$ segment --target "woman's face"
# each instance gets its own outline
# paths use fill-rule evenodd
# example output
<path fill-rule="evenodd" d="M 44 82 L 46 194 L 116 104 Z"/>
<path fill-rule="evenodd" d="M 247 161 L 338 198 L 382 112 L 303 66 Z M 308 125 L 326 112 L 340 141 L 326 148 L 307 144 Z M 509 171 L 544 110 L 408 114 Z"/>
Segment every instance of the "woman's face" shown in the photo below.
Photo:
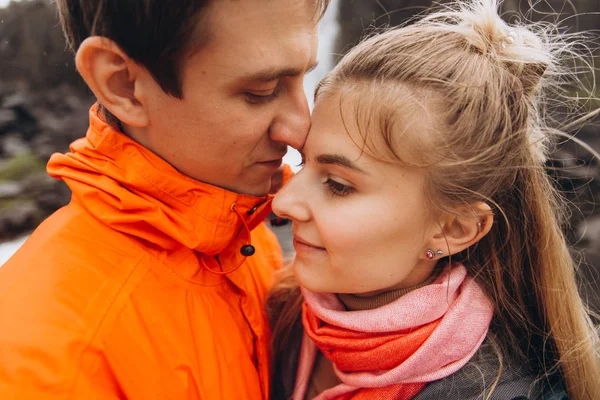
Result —
<path fill-rule="evenodd" d="M 424 257 L 428 241 L 436 232 L 436 225 L 427 210 L 424 190 L 425 170 L 379 160 L 364 153 L 357 145 L 363 143 L 354 119 L 351 100 L 340 103 L 340 94 L 331 94 L 319 101 L 314 109 L 312 126 L 303 150 L 304 168 L 279 192 L 273 203 L 274 213 L 293 220 L 294 244 L 297 253 L 293 266 L 297 278 L 302 286 L 317 292 L 372 294 L 381 291 L 412 286 L 428 279 L 436 263 Z M 395 121 L 407 129 L 419 129 L 421 117 L 413 113 L 406 121 Z"/>

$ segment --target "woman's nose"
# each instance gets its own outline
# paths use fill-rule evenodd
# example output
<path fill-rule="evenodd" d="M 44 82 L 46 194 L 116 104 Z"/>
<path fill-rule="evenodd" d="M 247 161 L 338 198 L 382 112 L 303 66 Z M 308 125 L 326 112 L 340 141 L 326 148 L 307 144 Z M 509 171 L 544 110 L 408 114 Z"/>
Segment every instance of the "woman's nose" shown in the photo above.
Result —
<path fill-rule="evenodd" d="M 303 183 L 301 177 L 302 172 L 299 172 L 281 189 L 275 197 L 272 204 L 273 212 L 280 217 L 289 219 L 295 222 L 304 222 L 310 220 L 310 211 L 309 206 L 306 200 L 307 187 L 302 190 Z"/>

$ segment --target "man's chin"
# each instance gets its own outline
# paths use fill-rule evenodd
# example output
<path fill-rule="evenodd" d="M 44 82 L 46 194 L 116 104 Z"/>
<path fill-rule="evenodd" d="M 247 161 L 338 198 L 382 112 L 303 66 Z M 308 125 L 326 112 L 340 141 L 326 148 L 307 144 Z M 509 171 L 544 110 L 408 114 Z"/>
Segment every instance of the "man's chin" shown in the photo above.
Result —
<path fill-rule="evenodd" d="M 251 196 L 258 197 L 263 197 L 267 195 L 271 187 L 271 179 L 252 185 L 245 184 L 233 185 L 224 185 L 209 183 L 222 189 L 238 194 Z"/>
<path fill-rule="evenodd" d="M 270 193 L 271 184 L 271 180 L 269 180 L 252 186 L 240 187 L 239 190 L 233 190 L 237 193 L 257 197 L 263 197 Z"/>
<path fill-rule="evenodd" d="M 222 185 L 221 187 L 232 192 L 244 195 L 259 197 L 263 197 L 270 193 L 275 193 L 271 190 L 275 188 L 275 192 L 282 186 L 283 176 L 283 168 L 271 171 L 257 170 L 251 171 L 254 173 L 247 173 L 238 177 L 233 185 Z"/>

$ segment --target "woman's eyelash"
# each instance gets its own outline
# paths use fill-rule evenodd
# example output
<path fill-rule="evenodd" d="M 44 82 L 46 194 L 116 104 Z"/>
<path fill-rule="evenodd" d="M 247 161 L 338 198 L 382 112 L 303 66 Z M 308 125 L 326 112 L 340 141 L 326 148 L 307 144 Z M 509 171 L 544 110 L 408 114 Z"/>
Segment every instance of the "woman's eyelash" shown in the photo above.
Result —
<path fill-rule="evenodd" d="M 297 167 L 304 167 L 305 165 L 305 158 L 303 153 L 300 153 L 301 160 L 297 165 Z"/>
<path fill-rule="evenodd" d="M 325 183 L 325 184 L 329 189 L 332 195 L 337 196 L 342 196 L 340 197 L 346 196 L 354 192 L 356 190 L 350 186 L 342 184 L 333 180 L 330 177 Z"/>

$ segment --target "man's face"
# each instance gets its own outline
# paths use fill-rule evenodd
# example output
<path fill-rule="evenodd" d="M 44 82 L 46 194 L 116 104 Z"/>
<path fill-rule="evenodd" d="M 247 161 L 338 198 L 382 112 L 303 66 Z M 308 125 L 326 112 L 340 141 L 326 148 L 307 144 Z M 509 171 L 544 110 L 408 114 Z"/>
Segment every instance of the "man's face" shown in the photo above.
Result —
<path fill-rule="evenodd" d="M 170 163 L 182 173 L 198 180 L 240 193 L 262 196 L 269 191 L 271 178 L 280 165 L 288 145 L 298 148 L 303 146 L 310 124 L 309 110 L 303 89 L 303 76 L 316 64 L 317 46 L 317 30 L 314 7 L 310 1 L 288 0 L 254 0 L 236 1 L 227 0 L 212 2 L 208 14 L 210 38 L 207 44 L 185 62 L 182 73 L 183 99 L 179 100 L 166 94 L 157 86 L 145 95 L 150 122 L 143 144 Z"/>

